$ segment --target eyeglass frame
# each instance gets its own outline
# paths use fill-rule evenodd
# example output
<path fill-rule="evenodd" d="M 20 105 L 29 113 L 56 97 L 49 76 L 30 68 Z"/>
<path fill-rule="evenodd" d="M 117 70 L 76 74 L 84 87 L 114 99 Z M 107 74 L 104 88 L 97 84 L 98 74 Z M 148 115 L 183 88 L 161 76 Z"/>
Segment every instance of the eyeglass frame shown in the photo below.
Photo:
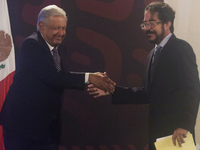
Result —
<path fill-rule="evenodd" d="M 161 22 L 151 21 L 149 23 L 145 23 L 147 22 L 141 24 L 140 26 L 142 30 L 146 29 L 146 26 L 150 27 L 148 28 L 153 28 L 158 24 L 163 23 L 160 21 Z M 142 28 L 142 26 L 143 26 L 143 27 Z"/>
<path fill-rule="evenodd" d="M 44 26 L 48 27 L 52 30 L 56 31 L 57 32 L 61 30 L 64 32 L 66 32 L 67 26 L 62 27 L 52 26 L 46 25 Z"/>

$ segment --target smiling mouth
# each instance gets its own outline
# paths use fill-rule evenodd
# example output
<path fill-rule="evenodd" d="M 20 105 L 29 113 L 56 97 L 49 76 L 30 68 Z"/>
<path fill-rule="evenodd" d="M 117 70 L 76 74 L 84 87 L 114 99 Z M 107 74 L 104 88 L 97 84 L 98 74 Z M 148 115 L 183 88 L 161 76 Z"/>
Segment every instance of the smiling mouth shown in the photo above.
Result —
<path fill-rule="evenodd" d="M 62 37 L 56 37 L 57 40 L 62 40 L 64 38 Z"/>

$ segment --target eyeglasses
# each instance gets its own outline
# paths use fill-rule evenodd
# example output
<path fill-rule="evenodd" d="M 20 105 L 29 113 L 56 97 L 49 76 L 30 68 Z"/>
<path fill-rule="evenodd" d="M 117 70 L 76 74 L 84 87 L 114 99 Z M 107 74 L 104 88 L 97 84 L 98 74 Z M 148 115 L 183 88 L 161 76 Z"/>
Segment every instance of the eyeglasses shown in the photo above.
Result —
<path fill-rule="evenodd" d="M 58 31 L 63 30 L 61 31 L 66 31 L 66 27 L 52 27 L 51 29 L 55 30 L 53 31 Z"/>
<path fill-rule="evenodd" d="M 146 22 L 141 24 L 140 26 L 142 30 L 146 29 L 148 25 L 149 28 L 153 28 L 158 24 L 163 22 L 149 21 L 151 22 L 147 23 Z"/>
<path fill-rule="evenodd" d="M 59 27 L 46 25 L 45 26 L 52 30 L 56 31 L 57 32 L 61 30 L 65 32 L 67 27 L 66 26 L 62 27 Z"/>

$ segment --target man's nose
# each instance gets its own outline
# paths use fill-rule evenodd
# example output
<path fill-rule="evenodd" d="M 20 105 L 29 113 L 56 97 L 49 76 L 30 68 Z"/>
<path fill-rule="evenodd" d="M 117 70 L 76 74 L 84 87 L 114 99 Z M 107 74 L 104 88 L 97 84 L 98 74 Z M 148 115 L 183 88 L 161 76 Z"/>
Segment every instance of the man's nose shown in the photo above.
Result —
<path fill-rule="evenodd" d="M 60 35 L 65 35 L 66 34 L 66 30 L 63 30 L 61 27 L 61 30 L 60 28 L 58 32 L 59 34 Z"/>

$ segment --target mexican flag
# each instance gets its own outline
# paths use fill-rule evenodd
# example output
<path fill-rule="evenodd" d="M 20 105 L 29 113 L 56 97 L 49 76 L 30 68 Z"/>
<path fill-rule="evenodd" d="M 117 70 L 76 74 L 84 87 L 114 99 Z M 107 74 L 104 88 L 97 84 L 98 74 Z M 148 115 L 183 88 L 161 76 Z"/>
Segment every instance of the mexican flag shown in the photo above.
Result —
<path fill-rule="evenodd" d="M 12 83 L 15 70 L 15 58 L 13 41 L 11 32 L 10 23 L 9 17 L 7 4 L 7 0 L 0 0 L 0 19 L 1 17 L 0 26 L 0 111 L 2 108 L 2 106 L 4 102 L 6 94 L 7 94 L 9 88 Z M 3 131 L 1 125 L 0 127 L 0 150 L 4 150 L 3 141 Z"/>

